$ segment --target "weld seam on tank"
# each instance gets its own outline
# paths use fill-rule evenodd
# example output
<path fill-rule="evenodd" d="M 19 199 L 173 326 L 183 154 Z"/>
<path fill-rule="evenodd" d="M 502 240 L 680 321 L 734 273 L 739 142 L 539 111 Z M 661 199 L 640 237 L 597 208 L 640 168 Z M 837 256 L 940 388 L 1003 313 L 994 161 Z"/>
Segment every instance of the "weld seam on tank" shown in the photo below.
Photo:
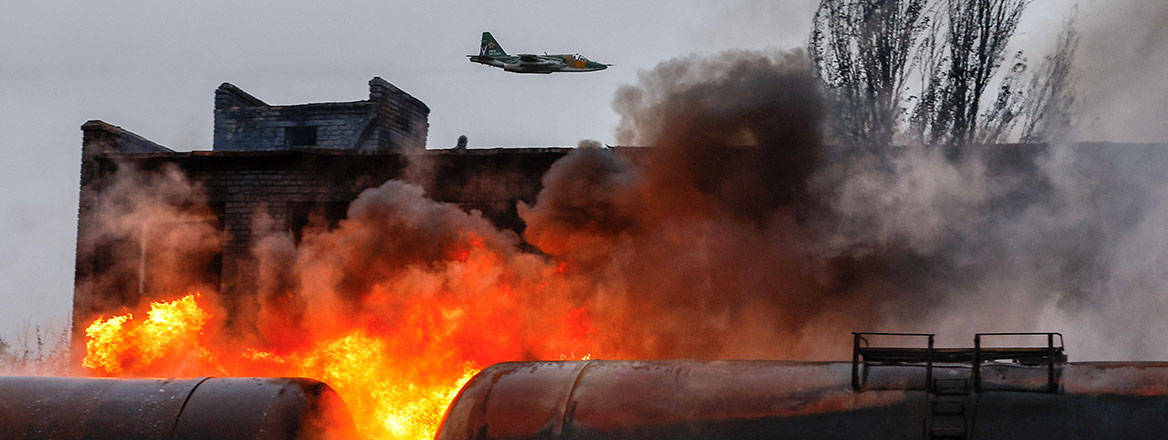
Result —
<path fill-rule="evenodd" d="M 501 379 L 501 375 L 491 375 L 487 388 L 481 401 L 472 406 L 471 413 L 477 417 L 486 420 L 488 408 L 487 405 L 496 384 Z"/>
<path fill-rule="evenodd" d="M 89 430 L 89 416 L 93 411 L 95 409 L 100 406 L 104 399 L 106 393 L 116 385 L 116 381 L 111 379 L 106 381 L 106 386 L 101 389 L 101 390 L 92 401 L 90 405 L 86 408 L 86 412 L 83 419 L 86 420 L 85 426 L 82 430 Z"/>
<path fill-rule="evenodd" d="M 553 423 L 553 439 L 561 439 L 563 433 L 567 418 L 568 407 L 571 402 L 572 397 L 586 370 L 593 364 L 593 360 L 588 360 L 578 367 L 576 376 L 568 389 L 564 399 L 558 410 L 557 418 Z"/>
<path fill-rule="evenodd" d="M 208 380 L 212 378 L 211 376 L 205 376 L 200 378 L 198 382 L 189 390 L 182 403 L 174 419 L 171 429 L 167 438 L 171 440 L 174 440 L 178 425 L 182 415 L 185 410 L 187 405 L 194 393 L 198 388 L 201 385 Z"/>

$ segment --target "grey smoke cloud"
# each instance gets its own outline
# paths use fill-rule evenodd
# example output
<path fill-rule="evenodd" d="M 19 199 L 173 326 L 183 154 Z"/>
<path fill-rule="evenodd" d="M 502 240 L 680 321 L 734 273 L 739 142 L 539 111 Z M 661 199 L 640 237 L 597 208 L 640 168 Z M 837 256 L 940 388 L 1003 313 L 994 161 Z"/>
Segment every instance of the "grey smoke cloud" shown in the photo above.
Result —
<path fill-rule="evenodd" d="M 130 164 L 120 164 L 115 172 L 92 183 L 103 189 L 85 202 L 91 211 L 81 227 L 91 231 L 78 245 L 78 252 L 102 267 L 79 267 L 77 288 L 82 294 L 74 308 L 78 315 L 87 316 L 121 310 L 122 306 L 133 308 L 147 301 L 199 291 L 212 296 L 217 293 L 218 285 L 207 285 L 206 270 L 219 270 L 211 266 L 216 254 L 221 251 L 222 234 L 215 215 L 207 205 L 203 187 L 189 181 L 186 175 L 176 167 L 164 167 L 160 170 L 141 170 Z"/>
<path fill-rule="evenodd" d="M 1168 3 L 1160 1 L 1127 1 L 1123 2 L 1094 2 L 1083 6 L 1079 14 L 1081 31 L 1080 52 L 1076 60 L 1076 71 L 1082 96 L 1076 138 L 1088 140 L 1139 142 L 1162 142 L 1168 138 L 1168 127 L 1164 115 L 1168 105 L 1168 31 L 1164 24 L 1168 22 Z"/>

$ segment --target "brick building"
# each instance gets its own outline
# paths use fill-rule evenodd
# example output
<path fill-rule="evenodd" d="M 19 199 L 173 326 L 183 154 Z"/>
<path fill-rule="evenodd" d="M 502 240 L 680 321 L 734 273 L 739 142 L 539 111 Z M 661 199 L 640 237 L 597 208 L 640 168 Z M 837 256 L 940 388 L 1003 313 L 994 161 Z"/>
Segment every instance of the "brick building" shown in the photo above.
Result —
<path fill-rule="evenodd" d="M 419 181 L 430 198 L 479 211 L 499 227 L 520 231 L 524 227 L 515 209 L 518 201 L 532 202 L 540 189 L 540 178 L 550 165 L 567 152 L 567 148 L 426 150 L 425 145 L 429 109 L 420 101 L 378 77 L 370 81 L 370 99 L 365 101 L 272 106 L 230 84 L 223 84 L 215 91 L 214 148 L 210 151 L 177 152 L 102 121 L 88 121 L 82 126 L 83 138 L 73 328 L 78 331 L 96 316 L 159 294 L 172 294 L 152 271 L 152 259 L 167 255 L 165 245 L 151 242 L 146 232 L 105 240 L 105 225 L 96 217 L 99 202 L 119 170 L 131 169 L 149 175 L 177 168 L 206 195 L 204 211 L 191 218 L 221 232 L 218 253 L 193 257 L 187 262 L 200 278 L 197 282 L 217 289 L 229 312 L 252 290 L 256 265 L 251 253 L 251 226 L 256 214 L 263 212 L 280 228 L 298 235 L 313 215 L 334 223 L 344 216 L 348 205 L 362 191 L 391 179 L 403 179 L 411 164 L 425 164 L 427 178 Z"/>

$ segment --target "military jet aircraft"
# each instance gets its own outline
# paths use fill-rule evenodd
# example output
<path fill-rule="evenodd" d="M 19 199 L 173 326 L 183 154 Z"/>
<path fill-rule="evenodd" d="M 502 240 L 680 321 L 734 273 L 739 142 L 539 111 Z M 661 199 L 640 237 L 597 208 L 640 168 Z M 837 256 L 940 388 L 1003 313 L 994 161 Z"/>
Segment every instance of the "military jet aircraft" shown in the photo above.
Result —
<path fill-rule="evenodd" d="M 541 55 L 527 54 L 508 55 L 501 47 L 489 32 L 483 32 L 479 55 L 467 55 L 471 62 L 502 68 L 507 72 L 522 73 L 534 73 L 547 74 L 555 72 L 587 72 L 603 70 L 612 65 L 593 62 L 578 54 L 546 54 Z"/>

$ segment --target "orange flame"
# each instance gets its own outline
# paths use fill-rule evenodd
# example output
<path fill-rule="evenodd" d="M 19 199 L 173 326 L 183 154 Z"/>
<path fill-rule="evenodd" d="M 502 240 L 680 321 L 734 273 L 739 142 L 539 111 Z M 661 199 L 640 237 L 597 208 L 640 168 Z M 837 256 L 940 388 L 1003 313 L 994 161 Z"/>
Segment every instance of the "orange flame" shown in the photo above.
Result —
<path fill-rule="evenodd" d="M 319 343 L 307 351 L 281 357 L 267 352 L 253 352 L 249 354 L 253 359 L 269 361 L 286 369 L 283 374 L 316 378 L 329 384 L 342 396 L 359 425 L 365 427 L 370 438 L 432 438 L 438 426 L 442 412 L 458 391 L 479 370 L 468 364 L 462 376 L 452 381 L 442 381 L 432 384 L 421 384 L 414 382 L 417 378 L 400 370 L 394 361 L 385 342 L 358 330 L 336 340 Z"/>
<path fill-rule="evenodd" d="M 87 356 L 82 360 L 82 365 L 104 375 L 120 375 L 139 364 L 150 365 L 163 359 L 171 361 L 193 356 L 200 359 L 213 362 L 214 358 L 198 341 L 210 316 L 195 302 L 200 293 L 192 293 L 171 302 L 153 302 L 146 314 L 146 320 L 134 324 L 132 313 L 94 321 L 85 331 Z"/>
<path fill-rule="evenodd" d="M 533 356 L 558 359 L 589 357 L 594 349 L 588 339 L 594 328 L 586 308 L 557 303 L 542 310 L 553 318 L 532 323 L 521 314 L 529 304 L 528 299 L 541 295 L 563 267 L 541 266 L 533 282 L 508 275 L 500 256 L 472 240 L 440 273 L 442 282 L 385 283 L 374 286 L 363 301 L 364 312 L 350 316 L 326 307 L 308 310 L 307 327 L 279 326 L 262 336 L 241 336 L 215 332 L 212 298 L 193 293 L 174 300 L 152 302 L 142 320 L 129 313 L 96 320 L 86 329 L 86 355 L 81 364 L 98 376 L 294 376 L 314 378 L 330 385 L 343 398 L 359 430 L 368 438 L 433 439 L 445 409 L 464 384 L 479 370 L 496 362 L 529 359 Z M 529 345 L 534 333 L 537 347 Z M 425 279 L 425 274 L 408 275 Z"/>
<path fill-rule="evenodd" d="M 226 375 L 309 376 L 326 382 L 340 394 L 352 413 L 356 422 L 369 438 L 431 438 L 436 431 L 443 411 L 459 390 L 481 367 L 468 362 L 460 366 L 456 376 L 450 377 L 440 374 L 428 378 L 424 363 L 395 358 L 388 342 L 358 330 L 333 340 L 319 342 L 302 351 L 280 355 L 251 348 L 234 351 L 220 350 L 212 356 L 213 347 L 199 335 L 210 316 L 198 303 L 199 294 L 190 294 L 173 301 L 152 302 L 144 320 L 136 322 L 130 313 L 94 321 L 86 330 L 86 355 L 81 364 L 99 375 L 116 376 L 147 374 L 178 362 L 191 362 L 183 369 L 213 370 Z M 194 352 L 196 356 L 192 358 L 182 351 Z"/>
<path fill-rule="evenodd" d="M 108 375 L 117 375 L 123 372 L 120 359 L 126 345 L 122 342 L 125 323 L 133 317 L 127 314 L 106 319 L 99 319 L 92 323 L 85 331 L 87 337 L 86 348 L 87 355 L 82 362 L 83 366 Z"/>

